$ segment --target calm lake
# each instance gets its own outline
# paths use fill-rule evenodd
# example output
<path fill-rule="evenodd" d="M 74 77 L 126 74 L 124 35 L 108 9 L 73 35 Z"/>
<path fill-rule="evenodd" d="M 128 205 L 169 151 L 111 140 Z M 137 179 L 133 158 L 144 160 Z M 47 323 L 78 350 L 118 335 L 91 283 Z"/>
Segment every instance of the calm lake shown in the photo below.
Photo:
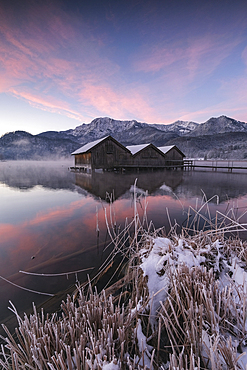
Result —
<path fill-rule="evenodd" d="M 100 173 L 86 174 L 69 172 L 68 167 L 72 165 L 72 161 L 56 162 L 9 161 L 0 163 L 0 317 L 0 323 L 5 322 L 9 327 L 13 327 L 13 315 L 8 309 L 9 301 L 13 302 L 19 312 L 30 312 L 33 301 L 37 305 L 44 305 L 49 296 L 30 292 L 19 287 L 48 294 L 56 294 L 56 299 L 50 300 L 50 305 L 46 303 L 48 310 L 59 308 L 58 302 L 65 298 L 64 291 L 75 284 L 77 279 L 81 282 L 87 280 L 87 274 L 93 274 L 105 259 L 106 254 L 104 250 L 109 240 L 106 229 L 105 212 L 109 215 L 109 197 L 113 201 L 112 216 L 118 228 L 123 228 L 126 218 L 131 221 L 134 215 L 133 184 L 137 178 L 138 206 L 138 212 L 142 218 L 145 206 L 143 194 L 147 190 L 147 216 L 148 222 L 152 221 L 156 228 L 164 227 L 166 233 L 170 230 L 169 217 L 172 224 L 187 224 L 187 212 L 190 206 L 199 209 L 202 203 L 204 192 L 209 199 L 215 195 L 219 195 L 219 204 L 215 196 L 209 204 L 212 221 L 217 210 L 234 218 L 240 217 L 240 222 L 247 223 L 247 217 L 244 213 L 247 208 L 247 173 L 236 173 L 205 171 L 168 171 L 144 173 Z M 24 274 L 19 271 L 33 272 L 39 274 L 64 274 L 57 276 L 36 276 Z M 65 274 L 80 269 L 89 269 L 75 274 Z M 208 210 L 205 206 L 202 212 L 208 216 Z M 247 236 L 244 231 L 240 236 L 246 240 Z M 99 236 L 95 230 L 99 227 Z"/>

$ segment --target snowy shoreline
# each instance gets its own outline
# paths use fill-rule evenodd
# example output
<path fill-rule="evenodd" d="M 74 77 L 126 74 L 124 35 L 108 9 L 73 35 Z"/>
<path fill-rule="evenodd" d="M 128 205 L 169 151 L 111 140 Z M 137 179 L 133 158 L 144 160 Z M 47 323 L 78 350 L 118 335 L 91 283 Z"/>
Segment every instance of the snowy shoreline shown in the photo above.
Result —
<path fill-rule="evenodd" d="M 95 279 L 77 288 L 76 292 L 61 304 L 62 315 L 54 314 L 45 316 L 42 310 L 39 314 L 35 308 L 32 315 L 20 318 L 14 306 L 11 306 L 19 324 L 14 338 L 6 328 L 5 345 L 1 347 L 0 362 L 1 369 L 46 369 L 53 370 L 70 369 L 94 369 L 109 370 L 132 369 L 167 369 L 171 370 L 194 369 L 247 369 L 247 287 L 247 242 L 240 239 L 238 233 L 246 230 L 246 225 L 240 224 L 237 219 L 224 215 L 215 222 L 198 212 L 192 217 L 187 216 L 190 221 L 178 236 L 175 224 L 166 236 L 163 230 L 155 230 L 151 224 L 145 229 L 134 206 L 134 219 L 121 231 L 117 232 L 106 213 L 106 222 L 113 247 L 113 251 L 102 265 Z M 112 277 L 103 291 L 98 294 L 95 281 L 113 266 L 117 255 L 120 262 L 112 273 Z M 203 231 L 195 229 L 201 216 L 205 222 Z M 112 281 L 117 272 L 121 270 L 121 277 Z M 134 191 L 134 205 L 137 199 Z M 203 204 L 207 209 L 207 201 Z"/>

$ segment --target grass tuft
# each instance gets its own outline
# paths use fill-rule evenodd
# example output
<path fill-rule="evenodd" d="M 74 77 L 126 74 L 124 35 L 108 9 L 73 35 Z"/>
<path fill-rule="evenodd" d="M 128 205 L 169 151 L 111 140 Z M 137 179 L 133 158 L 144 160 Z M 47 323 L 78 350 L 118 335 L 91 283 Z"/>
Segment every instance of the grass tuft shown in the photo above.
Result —
<path fill-rule="evenodd" d="M 33 305 L 33 315 L 21 317 L 11 302 L 10 308 L 17 318 L 17 327 L 13 336 L 3 324 L 6 335 L 0 352 L 0 368 L 6 370 L 33 369 L 62 370 L 84 369 L 88 370 L 147 369 L 175 370 L 224 369 L 244 369 L 246 362 L 244 352 L 247 347 L 246 319 L 247 315 L 247 294 L 245 278 L 247 267 L 247 244 L 239 238 L 238 233 L 246 228 L 237 217 L 219 214 L 213 219 L 209 211 L 209 203 L 204 194 L 203 202 L 199 209 L 189 209 L 186 225 L 177 232 L 176 222 L 166 236 L 163 230 L 155 230 L 152 224 L 147 224 L 146 213 L 142 222 L 139 218 L 136 206 L 133 220 L 121 231 L 117 228 L 113 208 L 105 218 L 113 249 L 95 276 L 82 285 L 77 287 L 75 293 L 61 303 L 61 314 L 45 315 L 42 309 L 39 313 Z M 101 292 L 97 292 L 97 282 L 112 268 L 112 276 Z M 134 202 L 140 201 L 135 194 Z M 203 228 L 198 228 L 203 220 Z M 202 216 L 202 209 L 206 211 Z"/>

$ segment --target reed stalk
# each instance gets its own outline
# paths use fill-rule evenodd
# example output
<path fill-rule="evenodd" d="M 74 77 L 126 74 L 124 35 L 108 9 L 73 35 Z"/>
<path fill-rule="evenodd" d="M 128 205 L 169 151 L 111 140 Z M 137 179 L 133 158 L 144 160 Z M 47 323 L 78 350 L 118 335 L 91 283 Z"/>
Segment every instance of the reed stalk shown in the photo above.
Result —
<path fill-rule="evenodd" d="M 246 230 L 246 225 L 241 224 L 240 218 L 230 217 L 230 213 L 224 215 L 218 212 L 217 217 L 213 220 L 209 207 L 209 201 L 204 193 L 202 205 L 189 208 L 186 226 L 177 234 L 177 222 L 172 223 L 167 209 L 167 213 L 170 224 L 170 230 L 166 236 L 163 229 L 155 230 L 152 224 L 147 225 L 146 202 L 144 198 L 144 221 L 140 220 L 136 204 L 139 200 L 134 195 L 135 209 L 134 219 L 121 231 L 117 227 L 115 211 L 112 207 L 106 217 L 106 222 L 111 241 L 112 250 L 94 277 L 88 277 L 88 282 L 76 287 L 75 293 L 62 302 L 60 312 L 45 316 L 42 309 L 39 313 L 33 305 L 33 315 L 20 317 L 14 305 L 10 302 L 10 308 L 17 320 L 16 334 L 11 334 L 7 327 L 3 326 L 6 336 L 2 337 L 3 343 L 0 352 L 0 368 L 7 370 L 33 369 L 66 370 L 82 369 L 95 370 L 146 369 L 159 370 L 242 369 L 243 352 L 246 348 L 247 334 L 246 330 L 247 304 L 246 282 L 240 283 L 235 278 L 237 271 L 232 262 L 238 265 L 240 269 L 247 269 L 247 244 L 234 235 L 235 231 Z M 165 278 L 169 283 L 163 286 L 159 286 L 155 292 L 150 291 L 150 275 L 145 274 L 144 262 L 152 256 L 158 260 L 155 272 L 158 283 Z M 113 269 L 112 276 L 101 292 L 97 292 L 97 283 L 107 270 Z M 178 254 L 183 255 L 188 254 L 195 263 L 191 265 L 179 261 Z M 159 245 L 161 239 L 167 241 L 163 250 Z M 117 257 L 119 262 L 117 270 L 113 265 Z M 203 220 L 203 230 L 197 228 Z M 226 234 L 232 235 L 226 239 Z"/>

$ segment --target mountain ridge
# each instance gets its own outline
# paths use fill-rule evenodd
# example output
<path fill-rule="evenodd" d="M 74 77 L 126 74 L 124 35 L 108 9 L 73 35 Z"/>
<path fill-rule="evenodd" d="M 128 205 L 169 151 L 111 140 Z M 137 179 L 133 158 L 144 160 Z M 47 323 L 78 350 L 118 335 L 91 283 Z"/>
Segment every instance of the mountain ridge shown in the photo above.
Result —
<path fill-rule="evenodd" d="M 33 135 L 24 131 L 19 130 L 14 132 L 7 133 L 0 138 L 0 158 L 5 159 L 56 159 L 70 156 L 70 153 L 86 143 L 96 140 L 109 135 L 113 137 L 124 145 L 133 145 L 143 143 L 152 143 L 157 146 L 168 145 L 176 145 L 184 152 L 187 157 L 220 158 L 243 159 L 247 158 L 247 127 L 247 123 L 222 115 L 218 117 L 212 117 L 204 123 L 198 123 L 190 121 L 175 121 L 174 123 L 166 125 L 158 124 L 150 124 L 133 120 L 117 120 L 107 117 L 100 117 L 96 118 L 89 124 L 84 123 L 74 128 L 63 131 L 48 131 Z"/>
<path fill-rule="evenodd" d="M 228 132 L 247 132 L 247 123 L 236 120 L 223 115 L 219 117 L 213 117 L 208 120 L 205 122 L 198 125 L 193 131 L 188 134 L 191 136 L 196 136 L 211 135 L 212 133 L 217 134 L 222 134 Z"/>

